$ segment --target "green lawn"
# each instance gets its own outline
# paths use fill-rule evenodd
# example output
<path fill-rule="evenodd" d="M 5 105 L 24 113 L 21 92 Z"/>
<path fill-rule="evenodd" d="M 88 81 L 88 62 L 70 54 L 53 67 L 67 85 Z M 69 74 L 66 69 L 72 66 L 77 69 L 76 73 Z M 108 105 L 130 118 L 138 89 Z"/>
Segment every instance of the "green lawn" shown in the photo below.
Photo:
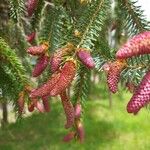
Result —
<path fill-rule="evenodd" d="M 18 122 L 14 124 L 10 124 L 5 130 L 0 130 L 0 150 L 69 150 L 77 150 L 75 149 L 84 150 L 135 150 L 150 150 L 150 114 L 149 110 L 144 109 L 136 116 L 126 113 L 126 103 L 125 99 L 129 100 L 130 96 L 129 94 L 125 94 L 121 96 L 117 95 L 113 96 L 113 108 L 111 111 L 108 106 L 108 102 L 106 99 L 102 100 L 93 100 L 87 101 L 84 116 L 84 122 L 86 134 L 86 138 L 84 144 L 80 144 L 75 141 L 68 143 L 63 143 L 62 140 L 63 136 L 68 132 L 64 129 L 65 119 L 62 107 L 59 101 L 53 100 L 52 106 L 52 111 L 47 114 L 38 114 L 36 113 L 29 117 L 22 120 L 22 122 Z"/>

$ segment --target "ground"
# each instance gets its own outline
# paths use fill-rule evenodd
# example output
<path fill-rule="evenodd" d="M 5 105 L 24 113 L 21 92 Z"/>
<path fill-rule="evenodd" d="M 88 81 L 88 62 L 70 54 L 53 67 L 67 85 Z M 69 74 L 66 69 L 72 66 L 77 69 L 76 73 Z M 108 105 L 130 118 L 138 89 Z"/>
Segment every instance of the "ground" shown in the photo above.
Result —
<path fill-rule="evenodd" d="M 150 148 L 150 111 L 147 109 L 142 109 L 140 113 L 135 116 L 126 112 L 127 99 L 128 101 L 132 95 L 124 93 L 122 96 L 118 95 L 113 96 L 113 107 L 110 111 L 108 104 L 108 98 L 99 100 L 98 98 L 94 100 L 89 100 L 85 103 L 84 120 L 85 131 L 86 133 L 85 142 L 82 144 L 76 141 L 73 141 L 69 143 L 63 143 L 62 140 L 63 136 L 68 132 L 64 127 L 65 122 L 65 118 L 62 107 L 60 101 L 56 100 L 52 100 L 51 109 L 51 113 L 43 114 L 35 113 L 31 116 L 23 119 L 14 124 L 11 124 L 4 129 L 0 131 L 0 150 L 68 150 L 77 150 L 75 149 L 84 150 L 134 150 L 132 149 L 141 150 L 149 150 Z"/>

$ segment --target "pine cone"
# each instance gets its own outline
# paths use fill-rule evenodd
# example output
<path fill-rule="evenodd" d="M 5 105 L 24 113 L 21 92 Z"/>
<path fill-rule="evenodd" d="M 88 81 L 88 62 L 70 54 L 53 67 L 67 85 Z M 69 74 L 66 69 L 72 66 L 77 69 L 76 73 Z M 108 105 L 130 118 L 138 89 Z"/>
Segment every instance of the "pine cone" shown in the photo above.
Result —
<path fill-rule="evenodd" d="M 62 52 L 63 51 L 59 50 L 51 56 L 50 61 L 51 72 L 53 73 L 57 71 L 59 69 L 61 61 L 62 61 Z"/>
<path fill-rule="evenodd" d="M 21 115 L 24 109 L 25 102 L 24 97 L 24 92 L 22 90 L 19 94 L 18 104 L 19 108 L 19 112 Z"/>
<path fill-rule="evenodd" d="M 51 78 L 44 84 L 40 87 L 31 91 L 30 96 L 32 98 L 41 97 L 49 95 L 50 91 L 52 90 L 59 80 L 60 78 L 60 73 L 55 74 L 57 73 L 53 74 Z"/>
<path fill-rule="evenodd" d="M 45 69 L 47 66 L 49 62 L 49 57 L 46 55 L 42 55 L 39 59 L 35 67 L 34 68 L 33 73 L 32 71 L 32 76 L 35 77 L 36 77 L 42 74 L 42 73 Z"/>
<path fill-rule="evenodd" d="M 82 108 L 80 103 L 77 103 L 75 106 L 75 116 L 76 118 L 80 118 L 81 114 Z"/>
<path fill-rule="evenodd" d="M 150 54 L 150 31 L 146 31 L 146 32 L 141 33 L 135 36 L 126 43 L 120 48 L 116 54 L 116 58 L 123 59 L 129 58 L 133 56 L 138 56 L 144 54 Z"/>
<path fill-rule="evenodd" d="M 60 95 L 63 107 L 66 115 L 67 123 L 65 124 L 65 128 L 69 128 L 73 126 L 75 117 L 74 112 L 74 108 L 66 92 L 66 91 L 67 90 L 63 91 Z"/>
<path fill-rule="evenodd" d="M 38 46 L 34 46 L 30 47 L 27 49 L 27 53 L 32 54 L 30 55 L 35 55 L 39 56 L 40 55 L 45 54 L 46 50 L 47 52 L 48 46 L 48 45 L 44 43 L 44 44 Z"/>
<path fill-rule="evenodd" d="M 118 83 L 120 78 L 120 74 L 121 72 L 124 68 L 126 64 L 124 60 L 117 60 L 111 64 L 110 63 L 110 67 L 107 75 L 107 80 L 108 86 L 110 90 L 112 93 L 116 93 L 118 89 Z"/>
<path fill-rule="evenodd" d="M 31 101 L 28 105 L 28 110 L 29 112 L 33 112 L 34 110 L 34 103 L 32 102 Z"/>
<path fill-rule="evenodd" d="M 77 124 L 77 129 L 78 139 L 79 139 L 81 143 L 83 143 L 85 138 L 85 134 L 83 125 L 80 120 L 78 120 L 76 126 Z"/>
<path fill-rule="evenodd" d="M 63 67 L 61 71 L 60 72 L 60 76 L 59 80 L 52 89 L 49 94 L 50 96 L 54 96 L 58 95 L 67 88 L 69 87 L 76 73 L 76 65 L 74 61 L 70 60 L 66 62 Z"/>
<path fill-rule="evenodd" d="M 75 135 L 75 132 L 71 131 L 73 132 L 70 132 L 66 135 L 64 136 L 63 141 L 65 142 L 69 142 L 74 139 Z"/>
<path fill-rule="evenodd" d="M 127 109 L 128 113 L 132 113 L 136 114 L 140 109 L 149 103 L 150 99 L 150 71 L 148 72 L 147 72 L 143 79 L 137 88 L 134 94 L 129 102 L 127 106 Z"/>
<path fill-rule="evenodd" d="M 87 49 L 83 48 L 79 48 L 78 50 L 77 48 L 77 55 L 80 60 L 87 68 L 91 69 L 95 67 L 95 64 L 93 59 L 90 53 Z"/>
<path fill-rule="evenodd" d="M 33 32 L 26 37 L 27 41 L 27 42 L 32 43 L 35 38 L 36 34 L 36 32 Z"/>
<path fill-rule="evenodd" d="M 51 57 L 50 61 L 51 71 L 52 73 L 56 72 L 59 68 L 62 61 L 62 58 L 66 55 L 72 52 L 74 47 L 72 44 L 68 43 L 66 46 L 57 50 L 56 51 Z"/>
<path fill-rule="evenodd" d="M 38 0 L 28 0 L 27 3 L 27 7 L 26 5 L 27 8 L 28 16 L 31 17 L 36 9 L 38 4 Z"/>
<path fill-rule="evenodd" d="M 44 106 L 45 112 L 50 112 L 50 108 L 49 101 L 48 97 L 50 96 L 44 96 L 43 95 L 42 100 Z"/>

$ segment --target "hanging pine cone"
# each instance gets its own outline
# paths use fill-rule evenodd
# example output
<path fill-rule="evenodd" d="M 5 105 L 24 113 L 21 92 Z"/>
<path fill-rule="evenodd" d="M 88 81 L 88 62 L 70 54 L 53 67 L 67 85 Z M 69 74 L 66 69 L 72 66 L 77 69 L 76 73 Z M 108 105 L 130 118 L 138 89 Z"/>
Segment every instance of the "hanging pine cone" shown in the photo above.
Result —
<path fill-rule="evenodd" d="M 29 112 L 33 112 L 34 111 L 34 107 L 35 107 L 33 102 L 30 102 L 28 105 L 28 110 Z"/>
<path fill-rule="evenodd" d="M 111 64 L 111 62 L 107 62 L 103 64 L 105 65 L 102 66 L 102 68 L 107 74 L 109 72 Z"/>
<path fill-rule="evenodd" d="M 19 112 L 21 115 L 24 109 L 25 102 L 24 97 L 24 91 L 21 91 L 19 94 L 18 104 L 19 108 Z"/>
<path fill-rule="evenodd" d="M 125 44 L 120 48 L 116 54 L 116 58 L 123 59 L 129 58 L 133 56 L 137 56 L 145 54 L 150 54 L 150 31 L 146 31 L 146 32 L 141 33 L 137 35 L 132 38 Z"/>
<path fill-rule="evenodd" d="M 76 118 L 80 118 L 81 114 L 82 108 L 80 103 L 77 103 L 75 106 L 75 116 Z"/>
<path fill-rule="evenodd" d="M 112 93 L 116 93 L 118 89 L 118 84 L 120 76 L 121 71 L 123 70 L 126 64 L 124 60 L 117 60 L 111 64 L 110 63 L 110 67 L 107 75 L 107 80 L 108 86 L 110 90 Z"/>
<path fill-rule="evenodd" d="M 45 43 L 43 44 L 42 44 L 38 46 L 34 46 L 30 47 L 27 49 L 27 53 L 32 54 L 30 55 L 35 55 L 39 56 L 40 55 L 45 54 L 45 53 L 48 49 L 48 45 L 49 44 Z"/>
<path fill-rule="evenodd" d="M 64 136 L 63 141 L 65 142 L 69 142 L 74 139 L 75 135 L 75 133 L 76 132 L 72 131 L 70 132 L 66 135 Z"/>
<path fill-rule="evenodd" d="M 80 120 L 77 120 L 76 122 L 77 132 L 78 138 L 81 143 L 83 143 L 85 138 L 85 134 L 83 125 Z"/>
<path fill-rule="evenodd" d="M 69 128 L 73 126 L 74 122 L 74 117 L 75 119 L 74 112 L 74 108 L 66 92 L 66 91 L 67 90 L 63 91 L 60 95 L 63 107 L 66 115 L 67 123 L 65 124 L 65 128 Z"/>
<path fill-rule="evenodd" d="M 35 38 L 36 34 L 36 32 L 33 32 L 26 37 L 27 42 L 32 43 Z"/>
<path fill-rule="evenodd" d="M 58 95 L 67 88 L 69 87 L 72 81 L 75 76 L 76 72 L 76 63 L 72 60 L 68 60 L 64 65 L 61 71 L 60 72 L 60 76 L 59 80 L 52 89 L 49 93 L 50 96 L 54 96 Z"/>
<path fill-rule="evenodd" d="M 46 112 L 50 112 L 50 108 L 49 101 L 48 97 L 50 96 L 43 96 L 42 99 L 43 104 L 45 111 Z"/>
<path fill-rule="evenodd" d="M 91 52 L 84 48 L 80 48 L 78 49 L 77 50 L 77 55 L 80 60 L 87 68 L 91 69 L 95 67 L 95 64 L 93 59 L 90 53 Z"/>
<path fill-rule="evenodd" d="M 41 97 L 49 95 L 50 91 L 52 90 L 59 80 L 60 76 L 60 73 L 56 73 L 54 74 L 53 74 L 51 78 L 44 84 L 40 87 L 36 89 L 33 89 L 30 94 L 31 99 L 32 98 Z"/>
<path fill-rule="evenodd" d="M 50 62 L 51 71 L 52 73 L 56 72 L 59 68 L 62 61 L 62 58 L 66 55 L 72 52 L 74 47 L 71 43 L 68 43 L 66 46 L 57 50 L 56 51 L 51 57 Z"/>
<path fill-rule="evenodd" d="M 44 113 L 45 111 L 44 105 L 38 101 L 37 102 L 35 106 L 39 112 Z"/>
<path fill-rule="evenodd" d="M 31 17 L 36 9 L 38 4 L 38 0 L 28 0 L 27 3 L 27 7 L 26 5 L 27 8 L 28 16 Z"/>
<path fill-rule="evenodd" d="M 140 109 L 149 103 L 150 99 L 150 71 L 148 71 L 139 85 L 136 90 L 134 94 L 129 102 L 127 106 L 127 109 L 128 113 L 132 113 L 136 114 Z"/>
<path fill-rule="evenodd" d="M 35 77 L 36 77 L 42 74 L 42 73 L 45 69 L 47 66 L 49 62 L 49 56 L 45 55 L 42 55 L 38 60 L 38 61 L 35 67 L 34 68 L 33 73 L 32 71 L 32 76 Z"/>
<path fill-rule="evenodd" d="M 50 61 L 51 72 L 53 73 L 57 71 L 59 69 L 61 61 L 62 61 L 62 51 L 60 48 L 58 51 L 51 56 Z"/>

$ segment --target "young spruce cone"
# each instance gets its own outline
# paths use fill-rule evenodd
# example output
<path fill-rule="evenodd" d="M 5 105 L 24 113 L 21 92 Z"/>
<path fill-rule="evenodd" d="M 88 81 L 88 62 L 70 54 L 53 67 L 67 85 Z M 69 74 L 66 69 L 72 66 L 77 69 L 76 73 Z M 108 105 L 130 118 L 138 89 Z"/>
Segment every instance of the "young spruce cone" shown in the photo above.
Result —
<path fill-rule="evenodd" d="M 37 32 L 32 32 L 31 34 L 26 37 L 26 39 L 29 43 L 33 43 L 31 42 L 35 39 L 36 33 Z"/>
<path fill-rule="evenodd" d="M 80 120 L 77 120 L 76 125 L 77 129 L 77 133 L 79 141 L 82 143 L 83 143 L 85 138 L 85 134 L 83 125 Z"/>
<path fill-rule="evenodd" d="M 57 73 L 53 74 L 52 77 L 50 77 L 50 79 L 44 84 L 40 87 L 31 91 L 30 96 L 32 98 L 41 97 L 49 95 L 50 92 L 58 82 L 60 78 L 60 73 L 55 74 Z"/>
<path fill-rule="evenodd" d="M 75 135 L 75 133 L 76 132 L 72 131 L 70 132 L 66 135 L 64 136 L 63 141 L 65 142 L 69 142 L 74 139 Z"/>
<path fill-rule="evenodd" d="M 18 104 L 19 108 L 19 113 L 22 114 L 24 107 L 25 103 L 24 96 L 24 91 L 21 91 L 19 94 Z"/>
<path fill-rule="evenodd" d="M 46 112 L 50 112 L 50 106 L 48 97 L 50 96 L 43 96 L 42 99 L 43 104 L 45 111 Z"/>
<path fill-rule="evenodd" d="M 84 48 L 80 48 L 78 49 L 77 50 L 77 55 L 80 60 L 87 68 L 91 69 L 95 67 L 95 64 L 93 59 L 90 53 L 91 52 Z"/>
<path fill-rule="evenodd" d="M 45 69 L 47 66 L 49 62 L 49 56 L 45 55 L 42 55 L 38 60 L 37 64 L 36 65 L 33 70 L 32 75 L 34 77 L 36 77 L 42 74 L 42 73 Z"/>
<path fill-rule="evenodd" d="M 80 118 L 82 109 L 80 102 L 79 104 L 78 102 L 75 106 L 75 118 Z"/>
<path fill-rule="evenodd" d="M 132 113 L 137 114 L 139 110 L 150 102 L 150 70 L 144 77 L 143 79 L 137 88 L 134 94 L 129 102 L 127 106 L 127 109 L 128 113 Z"/>
<path fill-rule="evenodd" d="M 37 7 L 38 3 L 38 0 L 27 0 L 27 8 L 28 16 L 31 17 L 32 16 L 34 12 Z"/>
<path fill-rule="evenodd" d="M 34 46 L 30 47 L 27 49 L 27 53 L 32 54 L 30 55 L 35 55 L 39 56 L 40 55 L 45 54 L 45 52 L 46 52 L 48 48 L 48 44 L 46 43 L 43 44 L 38 46 Z"/>
<path fill-rule="evenodd" d="M 74 46 L 72 44 L 68 43 L 66 46 L 66 47 L 61 48 L 57 50 L 56 51 L 51 57 L 50 62 L 51 72 L 53 73 L 58 70 L 62 61 L 62 58 L 66 55 L 70 53 L 73 49 Z"/>
<path fill-rule="evenodd" d="M 137 35 L 132 38 L 125 44 L 120 48 L 116 54 L 116 58 L 123 59 L 129 58 L 133 56 L 138 56 L 144 54 L 150 54 L 150 31 L 146 31 L 146 32 L 141 33 Z"/>
<path fill-rule="evenodd" d="M 67 90 L 63 91 L 60 95 L 63 107 L 66 115 L 67 123 L 66 122 L 65 127 L 66 129 L 72 127 L 74 123 L 75 116 L 74 112 L 74 108 L 66 92 L 66 91 Z"/>
<path fill-rule="evenodd" d="M 123 70 L 126 64 L 124 60 L 116 60 L 116 61 L 111 63 L 110 66 L 107 76 L 107 80 L 108 86 L 110 90 L 112 93 L 116 93 L 118 89 L 118 84 L 120 76 L 121 71 Z"/>
<path fill-rule="evenodd" d="M 74 61 L 72 60 L 68 60 L 64 65 L 60 72 L 60 76 L 59 80 L 52 89 L 49 93 L 50 96 L 54 96 L 58 95 L 62 92 L 68 87 L 69 87 L 72 81 L 75 76 L 76 72 L 76 65 Z"/>

